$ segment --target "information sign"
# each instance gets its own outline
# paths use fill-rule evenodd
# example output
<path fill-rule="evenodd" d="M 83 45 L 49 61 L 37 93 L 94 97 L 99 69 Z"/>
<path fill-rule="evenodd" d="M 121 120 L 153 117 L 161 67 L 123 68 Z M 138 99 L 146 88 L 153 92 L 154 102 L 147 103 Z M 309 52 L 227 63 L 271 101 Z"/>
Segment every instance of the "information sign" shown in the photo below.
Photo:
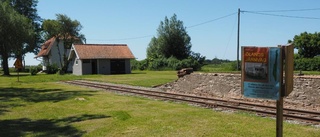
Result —
<path fill-rule="evenodd" d="M 279 94 L 281 87 L 280 83 L 281 79 L 281 66 L 282 68 L 281 59 L 282 59 L 281 52 L 281 48 L 275 47 L 242 47 L 242 93 L 245 97 L 256 98 L 260 98 L 277 100 L 280 98 Z"/>

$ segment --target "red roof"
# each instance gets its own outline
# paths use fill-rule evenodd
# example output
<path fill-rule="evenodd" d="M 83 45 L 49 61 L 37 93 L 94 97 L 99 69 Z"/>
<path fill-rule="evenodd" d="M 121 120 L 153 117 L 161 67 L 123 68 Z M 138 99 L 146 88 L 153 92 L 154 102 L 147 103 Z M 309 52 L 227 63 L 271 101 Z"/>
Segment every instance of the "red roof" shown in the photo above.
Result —
<path fill-rule="evenodd" d="M 75 44 L 77 45 L 73 45 L 75 51 L 80 59 L 132 59 L 136 58 L 134 56 L 127 45 L 125 44 Z"/>
<path fill-rule="evenodd" d="M 50 50 L 51 50 L 51 48 L 53 45 L 55 41 L 55 37 L 53 37 L 51 38 L 44 43 L 41 47 L 41 49 L 37 56 L 36 55 L 36 59 L 37 57 L 46 56 L 48 55 Z"/>

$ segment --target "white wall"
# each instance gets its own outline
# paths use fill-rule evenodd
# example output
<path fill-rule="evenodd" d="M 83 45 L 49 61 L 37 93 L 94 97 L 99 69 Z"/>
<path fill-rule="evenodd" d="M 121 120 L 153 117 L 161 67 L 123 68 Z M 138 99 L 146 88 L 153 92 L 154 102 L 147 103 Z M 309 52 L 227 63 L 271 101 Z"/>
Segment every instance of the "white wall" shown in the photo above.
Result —
<path fill-rule="evenodd" d="M 59 43 L 59 49 L 57 45 L 58 44 L 57 41 L 54 41 L 54 43 L 52 47 L 51 48 L 50 53 L 48 57 L 49 57 L 49 62 L 51 65 L 55 64 L 59 67 L 57 68 L 61 68 L 61 64 L 60 61 L 61 61 L 63 66 L 64 62 L 63 58 L 64 56 L 68 57 L 70 50 L 71 49 L 64 49 L 64 45 L 62 40 L 60 40 Z M 72 71 L 73 69 L 73 62 L 70 62 L 68 66 L 67 71 Z M 60 50 L 60 54 L 59 56 L 59 52 Z"/>
<path fill-rule="evenodd" d="M 74 70 L 72 71 L 74 75 L 82 75 L 82 66 L 81 68 L 82 61 L 77 59 L 72 59 L 74 60 L 73 63 L 72 67 L 73 66 L 72 68 Z"/>

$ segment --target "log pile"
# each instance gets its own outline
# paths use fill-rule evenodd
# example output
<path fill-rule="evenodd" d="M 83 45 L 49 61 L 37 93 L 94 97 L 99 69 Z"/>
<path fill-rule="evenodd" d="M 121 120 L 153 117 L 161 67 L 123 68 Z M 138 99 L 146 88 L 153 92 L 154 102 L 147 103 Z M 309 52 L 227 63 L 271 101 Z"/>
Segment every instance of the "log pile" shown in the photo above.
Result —
<path fill-rule="evenodd" d="M 177 72 L 178 79 L 179 78 L 189 74 L 193 73 L 193 68 L 184 68 L 182 69 L 178 71 Z"/>

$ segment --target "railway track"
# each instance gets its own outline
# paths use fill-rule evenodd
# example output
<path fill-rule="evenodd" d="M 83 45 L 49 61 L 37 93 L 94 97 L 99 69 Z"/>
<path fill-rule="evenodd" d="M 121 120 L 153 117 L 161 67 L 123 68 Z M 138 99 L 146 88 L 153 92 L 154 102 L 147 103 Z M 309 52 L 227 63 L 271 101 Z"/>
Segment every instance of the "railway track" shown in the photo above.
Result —
<path fill-rule="evenodd" d="M 255 103 L 238 101 L 234 101 L 216 98 L 210 98 L 206 97 L 183 94 L 163 92 L 152 90 L 137 88 L 113 85 L 104 83 L 95 82 L 89 81 L 77 80 L 75 81 L 63 81 L 66 83 L 75 85 L 84 86 L 102 89 L 115 91 L 119 92 L 132 94 L 163 99 L 167 100 L 178 101 L 197 104 L 206 107 L 213 108 L 217 108 L 229 110 L 237 110 L 253 112 L 259 115 L 275 117 L 276 115 L 276 106 L 269 106 Z M 320 125 L 320 112 L 314 111 L 301 110 L 297 109 L 283 108 L 283 115 L 285 120 L 293 120 L 298 121 L 305 124 L 312 125 Z"/>

